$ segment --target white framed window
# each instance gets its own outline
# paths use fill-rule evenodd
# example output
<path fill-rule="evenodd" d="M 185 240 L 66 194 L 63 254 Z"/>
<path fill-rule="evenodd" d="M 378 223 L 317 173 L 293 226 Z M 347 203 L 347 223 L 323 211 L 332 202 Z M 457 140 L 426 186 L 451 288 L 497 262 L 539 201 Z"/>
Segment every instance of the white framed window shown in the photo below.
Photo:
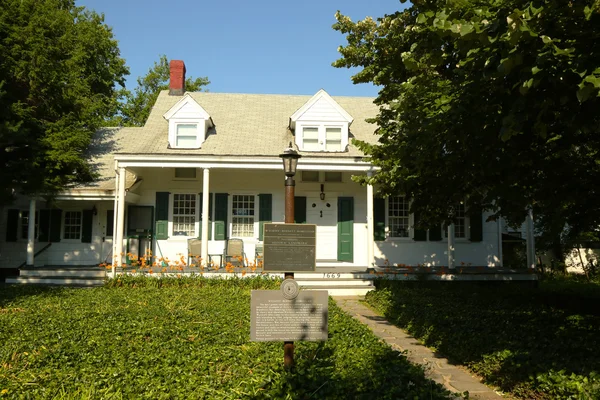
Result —
<path fill-rule="evenodd" d="M 319 127 L 304 127 L 303 130 L 303 147 L 302 145 L 304 151 L 321 151 L 321 145 L 319 141 Z"/>
<path fill-rule="evenodd" d="M 197 205 L 197 194 L 173 194 L 173 205 L 172 214 L 173 218 L 172 231 L 173 236 L 195 236 L 196 225 Z"/>
<path fill-rule="evenodd" d="M 455 238 L 466 239 L 468 234 L 467 230 L 468 224 L 466 213 L 465 204 L 461 203 L 456 205 L 454 209 Z M 447 227 L 446 225 L 444 228 L 444 232 L 446 239 L 448 235 Z"/>
<path fill-rule="evenodd" d="M 394 196 L 388 198 L 388 210 L 387 214 L 388 218 L 388 236 L 394 238 L 410 238 L 410 225 L 409 202 L 404 196 Z"/>
<path fill-rule="evenodd" d="M 28 209 L 27 211 L 21 211 L 20 214 L 21 236 L 22 239 L 28 239 L 29 214 L 29 213 Z M 36 210 L 34 223 L 35 225 L 34 238 L 38 238 L 39 215 L 39 214 Z"/>
<path fill-rule="evenodd" d="M 342 151 L 342 127 L 325 127 L 325 151 L 332 152 L 338 152 Z"/>
<path fill-rule="evenodd" d="M 175 147 L 182 148 L 193 148 L 197 147 L 198 137 L 198 124 L 192 123 L 176 123 L 176 128 Z"/>
<path fill-rule="evenodd" d="M 302 171 L 301 175 L 303 183 L 304 182 L 319 182 L 319 171 Z"/>
<path fill-rule="evenodd" d="M 81 240 L 82 218 L 82 211 L 65 211 L 64 215 L 63 234 L 63 239 L 70 240 Z"/>
<path fill-rule="evenodd" d="M 296 129 L 297 134 L 296 142 L 301 151 L 316 152 L 344 152 L 348 143 L 348 124 L 335 125 L 318 123 L 299 123 Z"/>
<path fill-rule="evenodd" d="M 232 195 L 232 206 L 231 210 L 232 220 L 232 237 L 254 237 L 255 210 L 256 200 L 256 196 L 252 194 L 248 195 L 244 194 L 245 195 Z"/>
<path fill-rule="evenodd" d="M 324 177 L 324 181 L 327 182 L 342 182 L 342 172 L 330 171 L 325 171 Z"/>
<path fill-rule="evenodd" d="M 174 172 L 176 180 L 177 179 L 196 179 L 196 169 L 194 168 L 175 168 Z"/>

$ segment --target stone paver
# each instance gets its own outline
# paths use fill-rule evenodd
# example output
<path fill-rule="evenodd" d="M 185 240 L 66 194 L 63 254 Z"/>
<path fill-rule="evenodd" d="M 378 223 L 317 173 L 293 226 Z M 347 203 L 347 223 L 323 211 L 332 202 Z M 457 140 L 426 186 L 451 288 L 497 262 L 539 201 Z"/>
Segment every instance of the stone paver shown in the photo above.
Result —
<path fill-rule="evenodd" d="M 441 384 L 449 390 L 455 392 L 463 392 L 468 391 L 471 398 L 484 400 L 499 399 L 504 398 L 492 389 L 481 383 L 479 379 L 469 374 L 465 369 L 449 363 L 447 359 L 440 356 L 420 343 L 401 329 L 396 327 L 372 310 L 360 302 L 363 297 L 356 296 L 348 297 L 335 297 L 337 304 L 345 311 L 366 325 L 378 336 L 396 350 L 402 352 L 406 351 L 406 355 L 409 361 L 424 366 L 427 377 Z"/>

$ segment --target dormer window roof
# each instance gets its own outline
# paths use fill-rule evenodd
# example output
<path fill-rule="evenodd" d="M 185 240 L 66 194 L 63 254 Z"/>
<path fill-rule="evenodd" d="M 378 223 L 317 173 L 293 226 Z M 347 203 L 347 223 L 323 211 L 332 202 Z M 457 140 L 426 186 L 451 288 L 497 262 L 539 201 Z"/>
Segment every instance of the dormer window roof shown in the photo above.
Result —
<path fill-rule="evenodd" d="M 169 122 L 169 130 L 168 139 L 170 148 L 187 149 L 199 149 L 205 140 L 209 129 L 215 126 L 209 114 L 187 93 L 180 100 L 162 116 Z"/>
<path fill-rule="evenodd" d="M 347 113 L 325 90 L 321 89 L 306 103 L 290 117 L 290 129 L 295 132 L 295 140 L 296 144 L 301 151 L 316 152 L 341 152 L 346 151 L 349 140 L 349 127 L 353 120 L 352 116 Z"/>

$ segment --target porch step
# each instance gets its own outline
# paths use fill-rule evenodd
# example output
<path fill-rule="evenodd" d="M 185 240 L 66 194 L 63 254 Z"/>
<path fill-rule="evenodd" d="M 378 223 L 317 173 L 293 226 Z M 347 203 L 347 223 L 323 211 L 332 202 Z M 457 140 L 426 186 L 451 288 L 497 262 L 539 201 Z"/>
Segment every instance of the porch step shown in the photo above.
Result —
<path fill-rule="evenodd" d="M 46 267 L 24 268 L 20 270 L 20 277 L 43 277 L 47 278 L 52 277 L 90 278 L 106 278 L 106 270 L 95 266 L 91 267 Z"/>
<path fill-rule="evenodd" d="M 17 277 L 15 278 L 7 278 L 5 283 L 12 284 L 39 285 L 43 285 L 79 287 L 85 287 L 102 286 L 104 283 L 104 278 L 88 278 L 56 277 L 49 278 L 39 277 Z"/>
<path fill-rule="evenodd" d="M 346 285 L 334 286 L 312 285 L 300 285 L 302 290 L 327 290 L 329 295 L 333 297 L 344 296 L 364 296 L 370 291 L 376 288 L 373 286 L 364 286 Z"/>
<path fill-rule="evenodd" d="M 7 278 L 5 282 L 10 284 L 37 285 L 74 286 L 81 287 L 102 286 L 106 277 L 106 270 L 95 266 L 44 266 L 46 267 L 22 268 L 18 277 Z"/>

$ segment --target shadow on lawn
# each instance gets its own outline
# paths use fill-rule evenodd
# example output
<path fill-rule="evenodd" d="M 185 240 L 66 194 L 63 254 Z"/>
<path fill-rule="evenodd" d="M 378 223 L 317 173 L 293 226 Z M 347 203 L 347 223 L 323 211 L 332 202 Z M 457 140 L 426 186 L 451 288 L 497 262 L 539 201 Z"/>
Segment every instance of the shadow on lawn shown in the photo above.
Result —
<path fill-rule="evenodd" d="M 41 296 L 39 295 L 48 296 L 64 296 L 64 288 L 55 286 L 20 285 L 0 284 L 0 308 L 3 308 L 22 297 Z"/>
<path fill-rule="evenodd" d="M 385 299 L 381 298 L 383 291 L 370 297 L 371 304 L 382 307 L 386 317 L 397 325 L 408 329 L 410 333 L 449 358 L 451 362 L 466 365 L 485 378 L 487 382 L 500 386 L 504 390 L 528 398 L 555 398 L 572 394 L 584 394 L 587 389 L 600 390 L 592 384 L 581 393 L 575 382 L 584 382 L 584 378 L 600 373 L 600 352 L 597 345 L 600 322 L 598 306 L 600 291 L 589 291 L 585 295 L 559 287 L 549 288 L 542 285 L 541 289 L 506 286 L 454 286 L 445 284 L 415 286 L 394 282 L 379 282 L 380 289 L 385 286 L 389 291 Z"/>
<path fill-rule="evenodd" d="M 297 355 L 297 363 L 291 371 L 284 372 L 281 377 L 281 382 L 267 382 L 264 388 L 267 396 L 259 395 L 253 399 L 274 398 L 312 399 L 416 399 L 447 399 L 452 398 L 441 386 L 426 378 L 422 370 L 406 361 L 405 357 L 387 347 L 368 364 L 357 363 L 354 367 L 346 365 L 341 368 L 333 363 L 336 357 L 334 348 L 323 343 L 314 347 L 306 348 Z"/>

